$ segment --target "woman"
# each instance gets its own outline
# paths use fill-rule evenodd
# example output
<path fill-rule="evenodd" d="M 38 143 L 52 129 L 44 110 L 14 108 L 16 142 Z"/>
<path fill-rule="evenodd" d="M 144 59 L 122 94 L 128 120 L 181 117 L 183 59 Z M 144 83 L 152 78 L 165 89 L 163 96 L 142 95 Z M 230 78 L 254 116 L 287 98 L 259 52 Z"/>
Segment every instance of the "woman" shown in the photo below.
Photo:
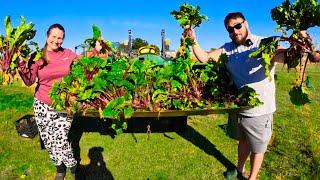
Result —
<path fill-rule="evenodd" d="M 49 153 L 49 155 L 57 168 L 55 179 L 64 179 L 67 167 L 69 168 L 74 178 L 77 164 L 77 160 L 75 159 L 71 145 L 68 139 L 68 135 L 72 122 L 72 118 L 63 114 L 56 112 L 51 106 L 51 100 L 49 96 L 49 92 L 51 89 L 54 82 L 60 80 L 70 72 L 70 68 L 72 61 L 77 59 L 80 57 L 68 49 L 61 48 L 65 35 L 65 31 L 62 25 L 58 24 L 53 24 L 48 29 L 46 37 L 46 43 L 43 49 L 43 57 L 35 62 L 30 60 L 28 66 L 24 61 L 20 61 L 18 65 L 19 69 L 19 73 L 22 79 L 27 86 L 34 84 L 37 79 L 37 85 L 35 90 L 34 109 L 35 119 L 39 130 L 40 136 L 45 146 Z M 100 53 L 101 45 L 97 43 L 92 55 Z"/>

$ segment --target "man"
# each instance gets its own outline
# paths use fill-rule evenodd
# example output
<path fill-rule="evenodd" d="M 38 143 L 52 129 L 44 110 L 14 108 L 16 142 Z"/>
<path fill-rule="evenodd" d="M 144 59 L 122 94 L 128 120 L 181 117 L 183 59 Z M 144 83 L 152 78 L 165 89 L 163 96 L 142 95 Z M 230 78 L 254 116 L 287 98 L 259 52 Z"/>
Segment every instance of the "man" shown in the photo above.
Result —
<path fill-rule="evenodd" d="M 227 30 L 232 41 L 225 44 L 221 47 L 208 53 L 202 50 L 192 29 L 188 30 L 184 33 L 184 36 L 188 36 L 196 42 L 192 47 L 195 56 L 202 62 L 207 62 L 209 59 L 218 60 L 220 55 L 224 53 L 229 57 L 226 66 L 238 88 L 247 85 L 255 90 L 259 96 L 258 97 L 264 104 L 247 110 L 242 111 L 237 114 L 238 128 L 237 137 L 239 141 L 238 146 L 238 159 L 237 170 L 241 177 L 245 170 L 244 166 L 249 154 L 250 156 L 251 168 L 248 180 L 256 179 L 260 168 L 272 134 L 272 128 L 273 114 L 276 110 L 275 99 L 275 85 L 274 80 L 275 64 L 278 62 L 283 62 L 285 50 L 278 50 L 274 56 L 270 68 L 271 81 L 265 74 L 263 58 L 249 58 L 249 54 L 255 51 L 258 47 L 262 37 L 251 34 L 248 23 L 242 13 L 238 12 L 234 13 L 229 13 L 225 18 L 224 23 Z"/>

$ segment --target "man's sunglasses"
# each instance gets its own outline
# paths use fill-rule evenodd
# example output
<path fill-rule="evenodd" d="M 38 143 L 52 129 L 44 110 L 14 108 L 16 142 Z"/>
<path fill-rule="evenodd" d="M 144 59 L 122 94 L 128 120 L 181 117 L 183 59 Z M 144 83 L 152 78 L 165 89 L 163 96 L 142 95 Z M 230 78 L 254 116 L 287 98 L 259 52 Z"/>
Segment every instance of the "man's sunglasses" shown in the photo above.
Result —
<path fill-rule="evenodd" d="M 227 27 L 227 30 L 230 34 L 234 32 L 234 29 L 237 29 L 238 30 L 242 28 L 242 23 L 244 23 L 244 21 L 242 22 L 237 24 L 232 27 Z"/>

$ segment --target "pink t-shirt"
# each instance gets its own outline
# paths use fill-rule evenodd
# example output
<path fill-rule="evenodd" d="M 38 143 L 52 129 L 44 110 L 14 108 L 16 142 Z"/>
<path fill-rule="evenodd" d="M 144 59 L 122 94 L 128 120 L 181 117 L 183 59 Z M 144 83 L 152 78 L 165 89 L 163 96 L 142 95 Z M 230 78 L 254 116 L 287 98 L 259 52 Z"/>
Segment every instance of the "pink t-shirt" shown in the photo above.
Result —
<path fill-rule="evenodd" d="M 19 64 L 19 73 L 25 84 L 30 86 L 31 85 L 37 81 L 37 86 L 35 92 L 35 97 L 39 100 L 51 106 L 51 98 L 49 97 L 49 93 L 51 89 L 54 82 L 59 81 L 65 76 L 69 74 L 72 61 L 79 57 L 69 49 L 64 49 L 56 52 L 52 51 L 47 51 L 47 55 L 49 60 L 47 65 L 42 66 L 43 60 L 39 60 L 35 62 L 31 61 L 32 63 L 27 65 L 27 66 L 23 63 Z"/>

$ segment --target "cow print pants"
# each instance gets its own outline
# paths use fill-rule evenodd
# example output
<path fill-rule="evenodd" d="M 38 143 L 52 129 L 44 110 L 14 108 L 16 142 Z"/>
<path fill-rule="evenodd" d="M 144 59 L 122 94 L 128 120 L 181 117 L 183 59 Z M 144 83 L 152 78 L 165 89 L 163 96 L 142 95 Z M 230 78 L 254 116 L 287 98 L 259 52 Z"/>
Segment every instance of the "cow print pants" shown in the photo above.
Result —
<path fill-rule="evenodd" d="M 57 112 L 51 107 L 35 98 L 34 101 L 34 105 L 35 119 L 39 130 L 40 136 L 48 152 L 50 157 L 53 161 L 56 166 L 59 166 L 63 164 L 67 167 L 73 167 L 78 163 L 74 157 L 72 148 L 71 144 L 68 140 L 68 135 L 71 125 L 73 119 L 65 114 L 59 113 Z"/>

